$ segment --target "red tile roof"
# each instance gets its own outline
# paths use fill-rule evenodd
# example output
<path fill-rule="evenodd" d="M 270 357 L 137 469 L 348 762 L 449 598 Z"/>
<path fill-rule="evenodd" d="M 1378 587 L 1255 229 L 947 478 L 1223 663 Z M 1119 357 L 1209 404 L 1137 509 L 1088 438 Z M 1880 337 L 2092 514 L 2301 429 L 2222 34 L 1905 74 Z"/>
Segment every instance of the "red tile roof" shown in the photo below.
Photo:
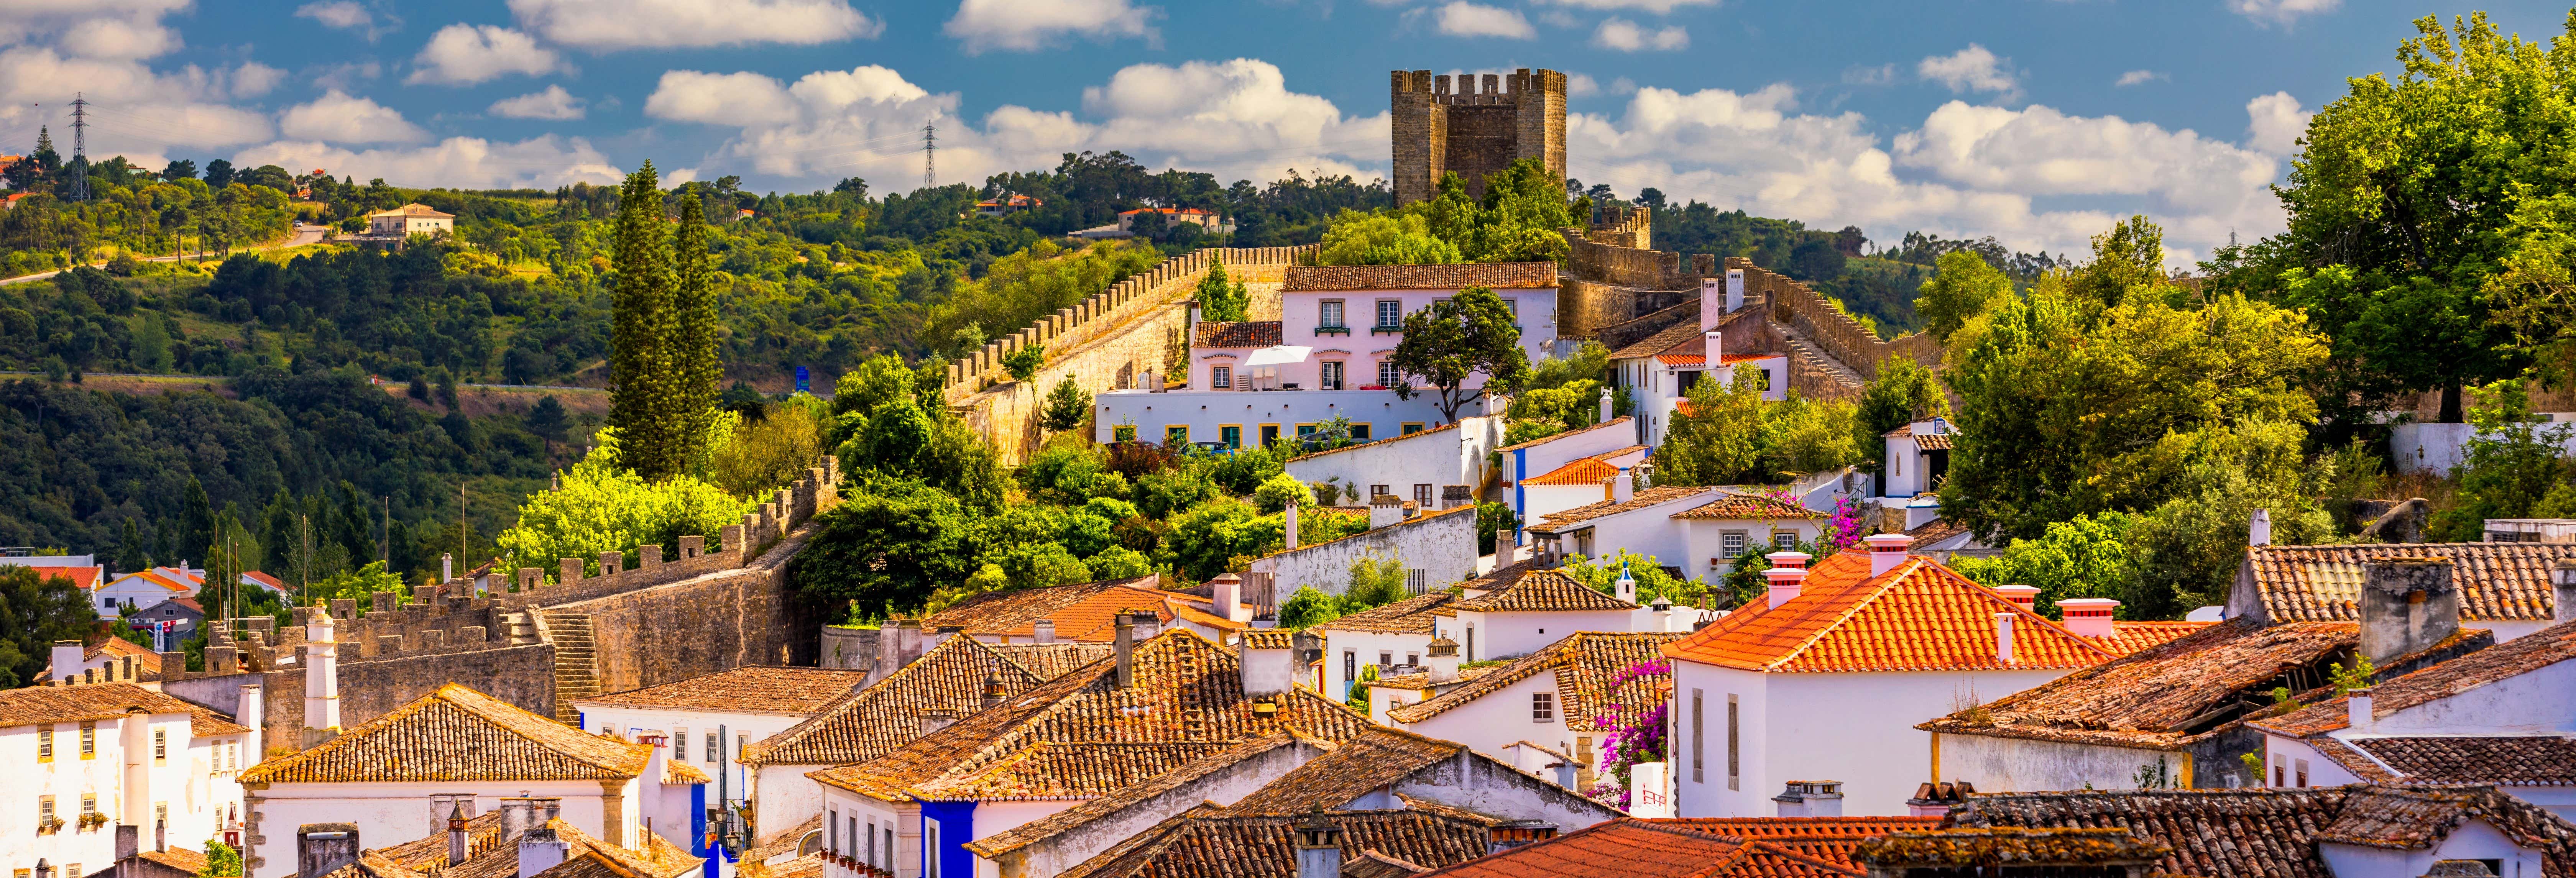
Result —
<path fill-rule="evenodd" d="M 1007 696 L 1017 696 L 1071 670 L 1066 661 L 1030 662 L 1026 651 L 1058 651 L 1067 647 L 1087 649 L 1095 659 L 1107 656 L 1106 647 L 1065 645 L 996 646 L 955 635 L 874 685 L 848 693 L 809 718 L 747 748 L 741 759 L 750 764 L 833 765 L 867 761 L 887 754 L 922 736 L 923 716 L 937 710 L 957 717 L 979 710 L 987 681 L 1000 682 Z"/>
<path fill-rule="evenodd" d="M 662 685 L 579 700 L 575 703 L 652 708 L 684 708 L 809 716 L 845 696 L 867 679 L 869 672 L 800 667 L 750 666 L 704 675 Z"/>
<path fill-rule="evenodd" d="M 470 781 L 621 780 L 642 775 L 654 747 L 582 732 L 460 685 L 452 683 L 310 749 L 254 766 L 242 775 L 244 783 Z"/>
<path fill-rule="evenodd" d="M 2373 717 L 2383 717 L 2576 658 L 2576 622 L 2561 624 L 2374 684 L 2372 694 Z M 2276 717 L 2251 722 L 2259 730 L 2291 737 L 2306 737 L 2349 727 L 2348 698 L 2337 697 Z"/>
<path fill-rule="evenodd" d="M 1666 656 L 1709 664 L 1768 672 L 1838 672 L 1918 670 L 2069 669 L 2089 667 L 2116 657 L 2103 645 L 2078 636 L 1924 557 L 1911 556 L 1885 573 L 1871 577 L 1868 551 L 1843 551 L 1816 564 L 1806 578 L 1799 596 L 1777 607 L 1757 606 L 1725 616 L 1663 651 Z M 2015 613 L 2014 662 L 2000 662 L 1997 656 L 1997 612 Z"/>
<path fill-rule="evenodd" d="M 1624 817 L 1424 874 L 1446 878 L 1592 878 L 1615 875 L 1624 878 L 1731 878 L 1743 876 L 1861 876 L 1861 869 L 1827 862 L 1771 843 L 1709 833 L 1682 821 L 1650 820 Z"/>
<path fill-rule="evenodd" d="M 1052 620 L 1058 641 L 1111 642 L 1115 635 L 1115 615 L 1128 610 L 1153 610 L 1161 620 L 1169 622 L 1174 614 L 1166 602 L 1175 595 L 1158 588 L 1159 576 L 1150 575 L 1129 579 L 980 593 L 925 618 L 920 623 L 926 633 L 948 626 L 961 626 L 967 636 L 1007 636 L 1024 639 L 1034 636 L 1034 623 L 1041 618 Z"/>
<path fill-rule="evenodd" d="M 58 577 L 70 580 L 75 586 L 86 589 L 96 589 L 105 584 L 104 575 L 105 568 L 101 566 L 29 566 L 35 573 L 39 581 Z"/>
<path fill-rule="evenodd" d="M 1615 478 L 1620 468 L 1606 459 L 1646 450 L 1647 446 L 1638 445 L 1628 447 L 1573 461 L 1545 474 L 1523 480 L 1523 485 L 1602 485 Z"/>
<path fill-rule="evenodd" d="M 2079 791 L 1972 795 L 1949 816 L 1945 826 L 2114 827 L 2171 849 L 2149 869 L 2149 873 L 2224 878 L 2335 878 L 2319 850 L 2319 840 L 2417 851 L 2446 836 L 2472 815 L 2486 821 L 2520 845 L 2545 850 L 2544 876 L 2567 876 L 2576 864 L 2576 826 L 2489 787 L 2407 788 L 2357 785 L 2298 789 Z"/>
<path fill-rule="evenodd" d="M 2357 737 L 2340 742 L 2367 755 L 2357 760 L 2336 759 L 2365 779 L 2385 783 L 2488 783 L 2504 786 L 2576 786 L 2576 737 L 2562 734 L 2494 736 Z M 2341 755 L 2328 751 L 2329 759 Z"/>
<path fill-rule="evenodd" d="M 1307 817 L 1227 817 L 1210 804 L 1176 815 L 1060 874 L 1062 878 L 1298 878 L 1293 825 Z M 1474 859 L 1485 854 L 1491 830 L 1486 823 L 1438 811 L 1336 811 L 1324 815 L 1341 830 L 1342 861 L 1348 866 L 1360 865 L 1370 852 L 1433 868 Z"/>
<path fill-rule="evenodd" d="M 2358 626 L 2350 623 L 2293 623 L 2265 627 L 2241 618 L 2204 627 L 2187 636 L 2076 672 L 2034 688 L 1916 726 L 1928 731 L 2173 750 L 2234 727 L 2247 712 L 2237 704 L 2269 702 L 2265 688 L 2294 671 L 2322 671 L 2324 663 L 2349 655 L 2359 644 Z"/>
<path fill-rule="evenodd" d="M 2256 608 L 2267 621 L 2355 621 L 2364 562 L 2393 557 L 2443 557 L 2453 561 L 2453 583 L 2459 593 L 2461 621 L 2546 621 L 2553 618 L 2554 601 L 2549 572 L 2560 559 L 2576 558 L 2576 544 L 2482 543 L 2431 544 L 2360 544 L 2313 546 L 2270 545 L 2250 547 L 2245 562 L 2251 569 Z"/>
<path fill-rule="evenodd" d="M 1196 325 L 1193 347 L 1212 348 L 1259 348 L 1281 345 L 1284 338 L 1281 321 L 1202 321 Z"/>
<path fill-rule="evenodd" d="M 1314 627 L 1321 631 L 1337 631 L 1428 634 L 1434 630 L 1436 611 L 1445 608 L 1459 596 L 1444 589 L 1404 599 L 1393 603 L 1344 616 Z"/>
<path fill-rule="evenodd" d="M 1750 520 L 1821 519 L 1823 515 L 1792 502 L 1768 496 L 1735 494 L 1726 494 L 1708 503 L 1672 514 L 1671 518 L 1695 520 Z"/>
<path fill-rule="evenodd" d="M 1630 344 L 1611 353 L 1610 358 L 1614 360 L 1650 357 L 1658 355 L 1690 342 L 1703 339 L 1705 334 L 1696 320 L 1685 319 L 1668 326 L 1645 339 Z"/>
<path fill-rule="evenodd" d="M 1939 826 L 1942 817 L 1762 817 L 1740 818 L 1665 818 L 1651 822 L 1680 826 L 1716 835 L 1762 842 L 1790 850 L 1837 866 L 1860 869 L 1851 859 L 1852 850 L 1864 839 L 1904 831 L 1918 831 Z"/>
<path fill-rule="evenodd" d="M 1558 286 L 1556 263 L 1550 262 L 1427 265 L 1289 266 L 1281 292 L 1369 291 L 1376 290 L 1459 290 L 1476 285 L 1494 289 L 1550 289 Z"/>
<path fill-rule="evenodd" d="M 1695 486 L 1656 486 L 1633 492 L 1629 501 L 1605 500 L 1543 516 L 1540 524 L 1532 526 L 1531 530 L 1542 534 L 1555 533 L 1590 520 L 1667 503 L 1682 502 L 1723 493 L 1721 489 Z"/>
<path fill-rule="evenodd" d="M 1479 596 L 1456 601 L 1442 611 L 1441 616 L 1461 611 L 1488 612 L 1547 612 L 1635 610 L 1639 605 L 1596 590 L 1558 570 L 1538 570 L 1520 576 L 1508 584 Z"/>

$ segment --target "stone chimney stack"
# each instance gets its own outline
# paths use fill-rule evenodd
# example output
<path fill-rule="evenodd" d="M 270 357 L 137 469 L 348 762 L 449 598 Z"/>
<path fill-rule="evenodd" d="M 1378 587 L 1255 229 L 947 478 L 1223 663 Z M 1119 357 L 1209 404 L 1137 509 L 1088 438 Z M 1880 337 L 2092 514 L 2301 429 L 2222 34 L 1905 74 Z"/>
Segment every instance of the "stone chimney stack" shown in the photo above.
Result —
<path fill-rule="evenodd" d="M 1634 498 L 1634 479 L 1628 467 L 1622 466 L 1618 470 L 1612 482 L 1610 501 L 1617 503 L 1625 503 Z"/>
<path fill-rule="evenodd" d="M 354 823 L 318 823 L 302 825 L 297 831 L 299 875 L 322 876 L 358 860 L 361 849 L 358 829 Z"/>
<path fill-rule="evenodd" d="M 306 687 L 303 744 L 307 748 L 336 737 L 340 729 L 340 709 L 337 674 L 337 645 L 334 622 L 326 605 L 314 607 L 306 626 Z"/>
<path fill-rule="evenodd" d="M 2553 621 L 2562 623 L 2576 620 L 2576 557 L 2559 559 L 2552 572 L 2554 608 Z"/>
<path fill-rule="evenodd" d="M 1703 277 L 1699 291 L 1700 301 L 1700 326 L 1705 330 L 1713 330 L 1721 321 L 1724 315 L 1732 310 L 1726 294 L 1725 279 L 1721 277 Z"/>
<path fill-rule="evenodd" d="M 553 828 L 540 822 L 519 839 L 517 878 L 531 878 L 564 862 L 569 855 L 569 843 L 561 839 Z"/>
<path fill-rule="evenodd" d="M 1790 551 L 1772 553 L 1766 557 L 1771 566 L 1764 571 L 1768 590 L 1768 607 L 1775 608 L 1799 596 L 1807 572 L 1805 564 L 1812 557 L 1804 553 Z"/>
<path fill-rule="evenodd" d="M 1423 662 L 1430 683 L 1437 686 L 1456 682 L 1459 676 L 1460 656 L 1458 642 L 1446 637 L 1440 637 L 1429 642 Z"/>
<path fill-rule="evenodd" d="M 2116 636 L 2114 611 L 2122 602 L 2108 598 L 2069 598 L 2056 601 L 2056 607 L 2061 610 L 2062 627 L 2079 636 L 2095 638 L 2110 638 Z"/>
<path fill-rule="evenodd" d="M 1033 622 L 1033 642 L 1040 644 L 1052 644 L 1056 642 L 1056 636 L 1055 625 L 1051 619 L 1041 618 Z"/>
<path fill-rule="evenodd" d="M 51 651 L 52 667 L 51 673 L 54 681 L 58 682 L 68 676 L 78 676 L 86 651 L 82 642 L 78 640 L 59 640 L 52 643 Z"/>
<path fill-rule="evenodd" d="M 1996 656 L 1999 663 L 2009 665 L 2015 663 L 2014 652 L 2014 625 L 2018 614 L 2008 611 L 1993 613 L 1996 624 Z"/>
<path fill-rule="evenodd" d="M 1284 510 L 1284 542 L 1286 550 L 1294 550 L 1300 547 L 1299 536 L 1299 509 L 1296 501 L 1293 497 L 1287 500 Z"/>
<path fill-rule="evenodd" d="M 1722 334 L 1713 328 L 1704 332 L 1705 368 L 1713 381 L 1716 369 L 1722 364 L 1723 348 Z"/>
<path fill-rule="evenodd" d="M 2272 544 L 2272 522 L 2267 509 L 2256 509 L 2252 513 L 2249 525 L 2248 538 L 2248 546 L 2264 546 Z"/>
<path fill-rule="evenodd" d="M 1841 781 L 1801 781 L 1793 780 L 1786 783 L 1784 792 L 1773 799 L 1777 805 L 1777 817 L 1842 817 L 1843 795 L 1840 790 Z"/>
<path fill-rule="evenodd" d="M 447 819 L 448 839 L 447 865 L 454 866 L 463 863 L 469 855 L 469 838 L 468 821 L 461 808 L 462 800 L 460 799 L 451 804 L 451 813 Z"/>
<path fill-rule="evenodd" d="M 1242 580 L 1240 575 L 1228 571 L 1210 579 L 1212 609 L 1215 615 L 1233 622 L 1249 622 L 1249 613 L 1242 605 Z M 1292 517 L 1290 531 L 1294 530 Z"/>
<path fill-rule="evenodd" d="M 1130 688 L 1134 685 L 1133 652 L 1137 638 L 1133 621 L 1128 614 L 1121 612 L 1115 616 L 1114 628 L 1113 651 L 1115 662 L 1115 685 L 1119 688 Z"/>
<path fill-rule="evenodd" d="M 1340 878 L 1342 870 L 1341 830 L 1317 807 L 1294 825 L 1297 878 Z"/>
<path fill-rule="evenodd" d="M 1256 638 L 1247 636 L 1240 651 L 1240 669 L 1243 691 L 1249 698 L 1285 694 L 1293 687 L 1297 672 L 1296 651 L 1291 637 L 1270 636 L 1276 633 L 1264 630 L 1262 637 Z"/>
<path fill-rule="evenodd" d="M 1906 559 L 1912 538 L 1901 533 L 1871 535 L 1864 540 L 1869 546 L 1872 578 L 1881 575 L 1901 565 Z"/>
<path fill-rule="evenodd" d="M 2383 665 L 2399 657 L 2429 648 L 2458 632 L 2459 600 L 2450 559 L 2434 557 L 2394 557 L 2365 562 L 2364 580 L 2358 599 L 2361 630 L 2361 652 L 2375 664 Z"/>
<path fill-rule="evenodd" d="M 442 553 L 440 563 L 440 583 L 452 582 L 454 578 L 453 568 L 454 564 L 454 555 L 449 553 Z"/>

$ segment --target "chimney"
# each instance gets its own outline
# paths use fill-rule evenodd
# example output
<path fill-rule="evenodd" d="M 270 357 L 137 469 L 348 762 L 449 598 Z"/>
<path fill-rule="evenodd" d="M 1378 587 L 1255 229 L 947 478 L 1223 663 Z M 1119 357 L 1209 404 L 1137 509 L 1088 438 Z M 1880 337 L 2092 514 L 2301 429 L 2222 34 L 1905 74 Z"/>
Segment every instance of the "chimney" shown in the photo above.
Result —
<path fill-rule="evenodd" d="M 920 621 L 907 618 L 897 620 L 894 640 L 896 645 L 897 655 L 896 668 L 907 666 L 921 656 L 924 652 L 921 636 Z"/>
<path fill-rule="evenodd" d="M 1040 644 L 1052 644 L 1056 642 L 1056 636 L 1055 625 L 1051 619 L 1041 618 L 1033 622 L 1033 642 Z"/>
<path fill-rule="evenodd" d="M 1429 642 L 1423 661 L 1431 684 L 1437 686 L 1456 682 L 1459 674 L 1460 656 L 1458 642 L 1446 637 L 1440 637 Z"/>
<path fill-rule="evenodd" d="M 507 843 L 522 836 L 532 826 L 533 800 L 528 797 L 528 791 L 523 790 L 518 797 L 506 797 L 500 800 L 501 841 Z"/>
<path fill-rule="evenodd" d="M 2347 694 L 2348 725 L 2351 730 L 2357 732 L 2366 732 L 2371 730 L 2375 723 L 2372 689 L 2365 687 L 2351 690 Z"/>
<path fill-rule="evenodd" d="M 1135 632 L 1134 642 L 1140 644 L 1152 639 L 1160 634 L 1160 621 L 1157 613 L 1147 610 L 1133 610 Z"/>
<path fill-rule="evenodd" d="M 1890 534 L 1874 534 L 1864 539 L 1869 547 L 1872 578 L 1884 574 L 1905 562 L 1912 538 L 1900 533 Z"/>
<path fill-rule="evenodd" d="M 2365 562 L 2364 581 L 2358 599 L 2361 630 L 2361 652 L 2375 664 L 2385 666 L 2394 659 L 2429 648 L 2458 632 L 2459 596 L 2452 577 L 2452 563 L 2444 557 L 2393 557 Z"/>
<path fill-rule="evenodd" d="M 1227 572 L 1210 579 L 1212 609 L 1214 614 L 1233 622 L 1248 622 L 1251 614 L 1242 606 L 1242 579 L 1239 574 Z M 1290 530 L 1293 534 L 1293 518 Z"/>
<path fill-rule="evenodd" d="M 440 561 L 440 582 L 445 583 L 454 580 L 453 572 L 454 556 L 448 553 L 442 553 Z"/>
<path fill-rule="evenodd" d="M 130 860 L 140 854 L 139 839 L 139 826 L 120 823 L 114 829 L 114 861 L 120 863 Z"/>
<path fill-rule="evenodd" d="M 2075 635 L 2096 638 L 2110 638 L 2116 636 L 2113 611 L 2122 603 L 2114 599 L 2104 598 L 2070 598 L 2057 601 L 2056 606 L 2061 612 L 2062 626 Z"/>
<path fill-rule="evenodd" d="M 2252 513 L 2249 527 L 2248 546 L 2263 546 L 2270 545 L 2272 541 L 2272 523 L 2267 509 L 2255 509 Z"/>
<path fill-rule="evenodd" d="M 454 866 L 462 863 L 468 858 L 470 836 L 468 830 L 468 820 L 462 812 L 462 798 L 452 802 L 447 824 L 448 830 L 448 850 L 447 865 Z"/>
<path fill-rule="evenodd" d="M 1294 825 L 1297 872 L 1297 878 L 1340 878 L 1342 871 L 1341 829 L 1333 824 L 1318 805 Z"/>
<path fill-rule="evenodd" d="M 2018 614 L 2008 611 L 1994 613 L 1996 624 L 1996 656 L 1999 663 L 2009 665 L 2015 663 L 2013 646 L 2014 632 L 2014 622 Z"/>
<path fill-rule="evenodd" d="M 1296 651 L 1291 637 L 1281 636 L 1285 633 L 1270 629 L 1262 632 L 1259 638 L 1246 636 L 1240 651 L 1240 669 L 1243 691 L 1247 697 L 1259 697 L 1283 694 L 1290 691 L 1297 675 Z"/>
<path fill-rule="evenodd" d="M 948 709 L 933 708 L 920 712 L 918 725 L 919 735 L 925 737 L 953 724 L 956 715 Z"/>
<path fill-rule="evenodd" d="M 84 660 L 85 648 L 80 640 L 59 640 L 53 642 L 51 649 L 52 675 L 56 680 L 77 675 Z"/>
<path fill-rule="evenodd" d="M 239 686 L 235 722 L 251 730 L 243 737 L 242 750 L 245 760 L 239 768 L 246 769 L 263 761 L 265 732 L 263 725 L 265 709 L 264 686 L 258 682 Z"/>
<path fill-rule="evenodd" d="M 923 650 L 925 654 L 929 651 L 937 648 L 953 636 L 961 634 L 963 630 L 963 626 L 958 625 L 938 626 L 926 639 Z"/>
<path fill-rule="evenodd" d="M 1614 596 L 1620 600 L 1636 604 L 1637 596 L 1637 583 L 1632 577 L 1628 566 L 1623 562 L 1619 579 L 1614 582 Z"/>
<path fill-rule="evenodd" d="M 568 858 L 569 843 L 559 838 L 555 830 L 541 823 L 528 831 L 519 841 L 517 878 L 531 878 L 564 862 Z"/>
<path fill-rule="evenodd" d="M 1699 291 L 1701 307 L 1699 321 L 1703 330 L 1711 329 L 1719 323 L 1723 315 L 1732 310 L 1727 299 L 1723 279 L 1715 277 L 1703 277 Z"/>
<path fill-rule="evenodd" d="M 1778 552 L 1765 556 L 1771 565 L 1764 573 L 1768 588 L 1768 608 L 1775 608 L 1799 596 L 1807 570 L 1805 565 L 1811 556 L 1797 552 Z"/>
<path fill-rule="evenodd" d="M 990 710 L 1000 705 L 1005 700 L 1006 692 L 1003 683 L 999 680 L 998 675 L 988 674 L 983 686 L 980 706 L 980 710 Z"/>
<path fill-rule="evenodd" d="M 2554 606 L 2553 620 L 2560 623 L 2576 621 L 2576 557 L 2567 557 L 2558 561 L 2552 572 Z"/>
<path fill-rule="evenodd" d="M 334 623 L 327 605 L 316 605 L 306 624 L 306 643 L 304 649 L 307 663 L 303 744 L 308 748 L 338 736 L 341 719 L 337 675 L 337 646 Z"/>
<path fill-rule="evenodd" d="M 1907 801 L 1908 816 L 1919 817 L 1944 817 L 1952 807 L 1961 803 L 1965 796 L 1972 795 L 1975 791 L 1971 783 L 1964 781 L 1954 782 L 1927 782 L 1920 784 L 1915 797 Z"/>
<path fill-rule="evenodd" d="M 1990 591 L 2022 608 L 2036 612 L 2036 598 L 2041 590 L 2037 587 L 2018 584 L 2009 584 L 1990 587 Z"/>
<path fill-rule="evenodd" d="M 1290 498 L 1285 504 L 1283 520 L 1285 549 L 1292 550 L 1299 548 L 1299 508 L 1294 498 Z"/>
<path fill-rule="evenodd" d="M 1605 385 L 1600 391 L 1598 406 L 1598 414 L 1596 423 L 1606 423 L 1613 418 L 1614 405 L 1610 389 Z"/>
<path fill-rule="evenodd" d="M 1610 499 L 1615 503 L 1625 503 L 1634 498 L 1634 480 L 1628 467 L 1621 466 L 1612 482 Z"/>
<path fill-rule="evenodd" d="M 1385 494 L 1373 495 L 1370 501 L 1370 529 L 1376 529 L 1386 527 L 1402 522 L 1405 517 L 1402 507 L 1403 501 L 1397 496 Z"/>
<path fill-rule="evenodd" d="M 1841 781 L 1792 781 L 1786 782 L 1784 793 L 1773 798 L 1777 806 L 1777 817 L 1842 817 Z"/>
<path fill-rule="evenodd" d="M 1136 641 L 1134 623 L 1128 614 L 1122 612 L 1115 615 L 1114 622 L 1113 652 L 1115 660 L 1115 685 L 1119 688 L 1131 688 L 1134 682 L 1133 652 Z"/>
<path fill-rule="evenodd" d="M 302 825 L 297 832 L 298 852 L 298 875 L 318 878 L 358 860 L 361 848 L 358 828 L 352 823 L 317 823 Z"/>
<path fill-rule="evenodd" d="M 1722 334 L 1714 329 L 1704 331 L 1705 368 L 1711 376 L 1722 362 L 1723 346 Z"/>

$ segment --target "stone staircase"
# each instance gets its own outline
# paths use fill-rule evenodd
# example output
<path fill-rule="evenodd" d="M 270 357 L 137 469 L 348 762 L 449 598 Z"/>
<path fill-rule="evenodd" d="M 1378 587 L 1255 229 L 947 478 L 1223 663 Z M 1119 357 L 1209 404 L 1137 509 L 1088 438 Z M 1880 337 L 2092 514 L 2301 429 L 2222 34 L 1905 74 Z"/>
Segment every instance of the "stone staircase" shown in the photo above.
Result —
<path fill-rule="evenodd" d="M 1773 321 L 1770 326 L 1789 344 L 1791 358 L 1805 362 L 1808 366 L 1831 377 L 1838 384 L 1855 389 L 1864 388 L 1869 380 L 1861 373 L 1845 364 L 1799 333 L 1793 327 Z"/>
<path fill-rule="evenodd" d="M 556 697 L 555 718 L 567 724 L 577 723 L 577 712 L 572 704 L 575 700 L 597 696 L 602 692 L 596 669 L 595 642 L 590 618 L 583 614 L 568 612 L 545 612 L 544 624 L 555 647 L 555 687 Z"/>
<path fill-rule="evenodd" d="M 543 640 L 535 610 L 531 609 L 504 615 L 503 632 L 506 642 L 512 646 L 533 645 Z"/>

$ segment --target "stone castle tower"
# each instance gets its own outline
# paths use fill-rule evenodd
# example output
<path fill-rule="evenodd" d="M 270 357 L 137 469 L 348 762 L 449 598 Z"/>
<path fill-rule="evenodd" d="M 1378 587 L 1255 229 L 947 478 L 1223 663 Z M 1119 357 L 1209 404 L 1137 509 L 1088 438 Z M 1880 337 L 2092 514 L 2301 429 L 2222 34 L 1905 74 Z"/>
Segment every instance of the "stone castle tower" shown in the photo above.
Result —
<path fill-rule="evenodd" d="M 1391 71 L 1391 96 L 1394 191 L 1399 204 L 1432 198 L 1443 173 L 1456 171 L 1464 178 L 1470 194 L 1482 197 L 1484 175 L 1503 169 L 1519 158 L 1540 158 L 1551 177 L 1561 183 L 1566 174 L 1566 76 L 1559 71 L 1521 69 L 1510 75 L 1459 75 L 1453 92 L 1451 75 L 1434 76 L 1431 71 Z"/>

